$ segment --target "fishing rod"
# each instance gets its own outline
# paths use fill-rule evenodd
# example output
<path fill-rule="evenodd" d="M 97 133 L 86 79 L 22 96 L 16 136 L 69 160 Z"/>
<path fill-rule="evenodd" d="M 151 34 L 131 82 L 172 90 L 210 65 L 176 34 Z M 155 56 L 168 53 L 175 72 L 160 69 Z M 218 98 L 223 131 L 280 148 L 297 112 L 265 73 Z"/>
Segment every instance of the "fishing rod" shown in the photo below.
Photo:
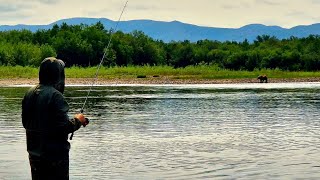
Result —
<path fill-rule="evenodd" d="M 107 46 L 104 50 L 104 53 L 101 59 L 96 72 L 94 78 L 94 79 L 91 85 L 84 102 L 80 111 L 80 113 L 83 113 L 84 109 L 85 106 L 89 96 L 96 81 L 97 80 L 99 71 L 102 65 L 104 60 L 107 55 L 109 48 L 110 47 L 114 32 L 112 31 L 116 32 L 118 27 L 118 25 L 120 21 L 125 9 L 127 5 L 128 1 L 127 0 L 124 6 L 118 19 L 114 29 L 112 27 L 110 30 L 110 38 L 108 42 Z M 73 131 L 70 137 L 70 140 L 72 140 L 74 133 Z M 89 123 L 89 120 L 86 118 L 87 123 Z"/>
<path fill-rule="evenodd" d="M 85 106 L 89 96 L 96 81 L 97 80 L 99 71 L 104 60 L 107 55 L 108 51 L 109 48 L 113 37 L 113 31 L 116 32 L 118 27 L 118 25 L 121 19 L 127 5 L 128 1 L 127 0 L 122 10 L 118 20 L 116 24 L 114 29 L 111 28 L 110 33 L 110 38 L 106 48 L 105 47 L 104 53 L 101 59 L 94 77 L 94 79 L 91 85 L 84 102 L 80 111 L 82 114 L 84 110 L 84 108 Z"/>

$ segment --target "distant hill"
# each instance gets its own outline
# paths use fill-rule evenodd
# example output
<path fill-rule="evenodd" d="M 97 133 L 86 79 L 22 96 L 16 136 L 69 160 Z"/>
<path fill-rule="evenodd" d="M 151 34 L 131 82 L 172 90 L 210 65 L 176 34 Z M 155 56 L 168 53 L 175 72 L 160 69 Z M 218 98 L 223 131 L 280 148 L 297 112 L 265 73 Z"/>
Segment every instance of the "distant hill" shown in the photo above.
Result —
<path fill-rule="evenodd" d="M 189 40 L 193 42 L 205 39 L 223 41 L 242 41 L 246 39 L 250 41 L 255 40 L 258 35 L 267 35 L 274 36 L 280 39 L 287 38 L 291 36 L 300 37 L 306 37 L 311 34 L 318 35 L 320 34 L 320 23 L 304 26 L 298 26 L 288 29 L 277 26 L 268 26 L 260 24 L 252 24 L 244 26 L 240 28 L 226 28 L 206 27 L 183 23 L 178 21 L 167 22 L 148 20 L 133 20 L 120 22 L 118 29 L 124 32 L 129 33 L 135 30 L 143 31 L 147 35 L 157 40 L 162 40 L 166 42 Z M 64 22 L 70 25 L 82 24 L 81 23 L 90 25 L 99 22 L 103 23 L 106 29 L 114 28 L 116 22 L 105 18 L 71 18 L 69 19 L 63 19 L 52 23 L 48 25 L 23 25 L 21 24 L 12 26 L 4 25 L 0 25 L 0 31 L 28 29 L 34 32 L 40 29 L 50 29 L 55 24 L 61 25 Z"/>

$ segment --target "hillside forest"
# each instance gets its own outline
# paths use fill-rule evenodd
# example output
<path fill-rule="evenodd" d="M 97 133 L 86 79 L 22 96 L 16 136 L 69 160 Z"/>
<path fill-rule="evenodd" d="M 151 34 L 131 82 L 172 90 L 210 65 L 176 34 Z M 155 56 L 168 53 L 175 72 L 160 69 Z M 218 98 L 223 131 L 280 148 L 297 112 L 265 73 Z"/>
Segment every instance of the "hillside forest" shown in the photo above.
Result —
<path fill-rule="evenodd" d="M 26 30 L 18 30 L 4 31 L 0 32 L 0 65 L 5 66 L 29 66 L 38 67 L 41 62 L 45 57 L 53 56 L 65 61 L 67 67 L 76 66 L 85 67 L 98 65 L 105 51 L 110 38 L 112 34 L 112 40 L 103 65 L 108 67 L 117 66 L 160 66 L 165 65 L 177 68 L 189 66 L 206 65 L 215 65 L 222 69 L 235 70 L 245 70 L 252 71 L 256 69 L 276 69 L 292 71 L 316 71 L 320 69 L 320 36 L 316 35 L 312 35 L 302 38 L 291 37 L 287 39 L 279 39 L 266 35 L 260 35 L 252 43 L 245 39 L 243 42 L 229 41 L 223 42 L 208 40 L 200 40 L 196 42 L 191 42 L 187 40 L 178 42 L 174 41 L 168 43 L 150 38 L 140 31 L 136 31 L 129 33 L 124 33 L 120 31 L 114 32 L 110 29 L 105 28 L 101 22 L 91 25 L 69 25 L 65 23 L 61 25 L 54 25 L 52 29 L 40 30 L 33 32 Z"/>

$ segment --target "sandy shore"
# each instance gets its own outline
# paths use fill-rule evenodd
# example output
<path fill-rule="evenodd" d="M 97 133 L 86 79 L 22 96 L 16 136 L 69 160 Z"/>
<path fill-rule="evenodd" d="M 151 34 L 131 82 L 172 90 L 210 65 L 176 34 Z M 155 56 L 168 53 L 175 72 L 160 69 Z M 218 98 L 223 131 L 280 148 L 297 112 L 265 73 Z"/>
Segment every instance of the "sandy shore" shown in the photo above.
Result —
<path fill-rule="evenodd" d="M 126 84 L 225 84 L 246 83 L 259 83 L 259 80 L 255 79 L 256 78 L 250 79 L 215 79 L 205 80 L 183 79 L 172 79 L 164 77 L 160 78 L 154 78 L 132 79 L 97 79 L 95 84 L 100 85 Z M 0 86 L 24 85 L 33 85 L 38 83 L 38 78 L 31 79 L 17 78 L 12 79 L 0 79 Z M 320 78 L 300 78 L 284 79 L 278 78 L 276 79 L 268 79 L 269 83 L 279 83 L 300 82 L 320 82 Z M 94 79 L 88 78 L 66 78 L 66 85 L 91 85 L 93 80 Z"/>

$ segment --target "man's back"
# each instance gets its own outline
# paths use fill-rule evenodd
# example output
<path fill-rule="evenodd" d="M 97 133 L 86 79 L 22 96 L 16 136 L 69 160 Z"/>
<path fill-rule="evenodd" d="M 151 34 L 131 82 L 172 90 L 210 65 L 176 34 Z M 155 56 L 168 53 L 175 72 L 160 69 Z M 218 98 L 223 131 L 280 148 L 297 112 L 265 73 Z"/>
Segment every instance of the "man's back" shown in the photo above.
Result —
<path fill-rule="evenodd" d="M 23 100 L 22 105 L 22 118 L 23 126 L 25 127 L 27 136 L 27 146 L 28 152 L 32 155 L 50 159 L 63 159 L 68 158 L 68 153 L 70 148 L 70 144 L 67 140 L 69 133 L 74 131 L 74 127 L 69 127 L 68 129 L 69 118 L 67 114 L 69 108 L 62 94 L 53 87 L 54 86 L 41 85 L 37 85 L 29 90 L 26 94 Z"/>

